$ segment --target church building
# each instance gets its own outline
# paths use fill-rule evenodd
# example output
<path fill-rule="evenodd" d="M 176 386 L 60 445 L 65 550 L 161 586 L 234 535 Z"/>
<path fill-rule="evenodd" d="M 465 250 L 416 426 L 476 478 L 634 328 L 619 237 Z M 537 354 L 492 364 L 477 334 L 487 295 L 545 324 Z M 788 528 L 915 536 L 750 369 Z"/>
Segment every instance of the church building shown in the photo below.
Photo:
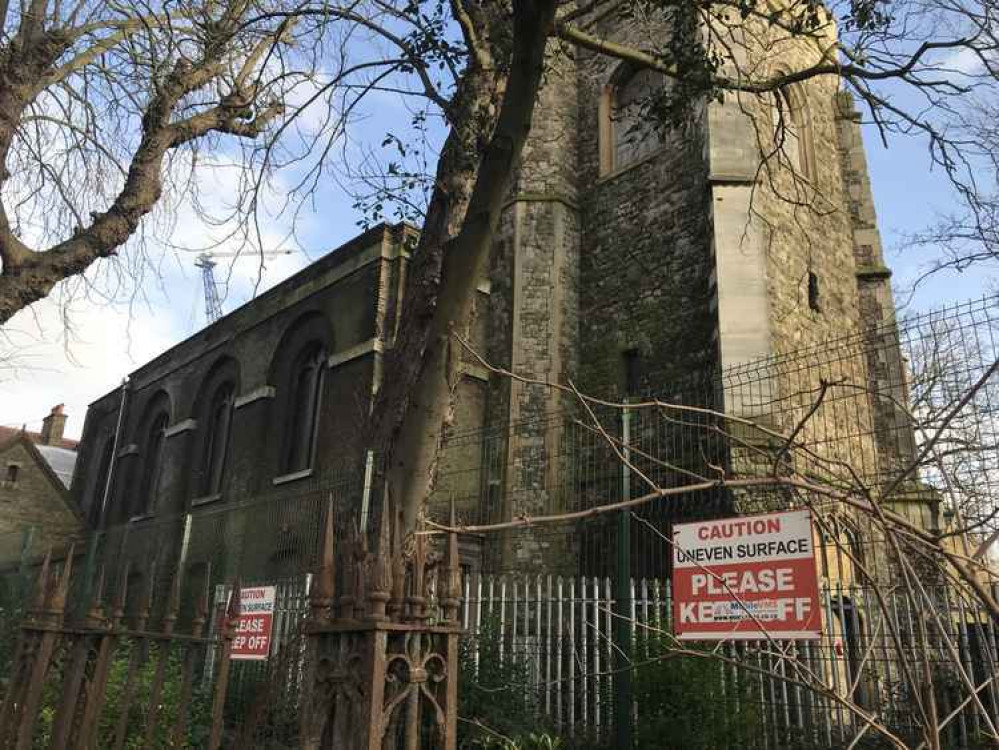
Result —
<path fill-rule="evenodd" d="M 651 127 L 640 103 L 669 82 L 660 75 L 586 51 L 556 58 L 541 92 L 535 122 L 496 234 L 488 274 L 478 281 L 471 344 L 486 361 L 532 379 L 573 384 L 587 394 L 617 400 L 650 394 L 677 399 L 684 383 L 714 383 L 703 406 L 783 428 L 767 411 L 789 385 L 780 375 L 769 376 L 751 392 L 724 387 L 721 373 L 845 337 L 882 334 L 893 323 L 894 307 L 877 228 L 857 110 L 834 77 L 811 79 L 770 95 L 738 96 L 700 106 L 681 125 Z M 326 487 L 345 472 L 363 474 L 371 459 L 355 439 L 384 377 L 383 354 L 393 345 L 416 230 L 408 225 L 378 225 L 134 371 L 126 384 L 95 401 L 88 411 L 73 492 L 91 528 L 146 522 L 265 498 L 277 501 Z M 493 374 L 470 355 L 458 393 L 458 413 L 442 466 L 439 501 L 455 500 L 464 518 L 499 521 L 576 507 L 561 419 L 574 406 L 565 394 Z M 572 571 L 577 563 L 571 546 L 528 531 L 488 551 L 469 543 L 472 565 Z M 900 462 L 910 448 L 895 430 L 872 431 L 866 450 L 882 467 Z M 861 383 L 882 381 L 887 392 L 904 388 L 900 356 L 862 364 Z M 891 406 L 875 398 L 861 421 L 895 420 Z M 615 20 L 599 31 L 610 40 L 628 37 L 628 25 Z"/>

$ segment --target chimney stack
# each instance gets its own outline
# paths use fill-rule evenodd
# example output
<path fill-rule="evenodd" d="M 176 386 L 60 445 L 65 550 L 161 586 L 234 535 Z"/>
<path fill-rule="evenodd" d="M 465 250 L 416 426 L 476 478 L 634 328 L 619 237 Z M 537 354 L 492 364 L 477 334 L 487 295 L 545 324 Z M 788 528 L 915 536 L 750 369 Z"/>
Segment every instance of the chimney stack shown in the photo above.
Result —
<path fill-rule="evenodd" d="M 50 445 L 58 444 L 62 439 L 67 416 L 63 412 L 64 404 L 59 404 L 52 408 L 51 412 L 43 421 L 41 433 L 41 444 Z"/>

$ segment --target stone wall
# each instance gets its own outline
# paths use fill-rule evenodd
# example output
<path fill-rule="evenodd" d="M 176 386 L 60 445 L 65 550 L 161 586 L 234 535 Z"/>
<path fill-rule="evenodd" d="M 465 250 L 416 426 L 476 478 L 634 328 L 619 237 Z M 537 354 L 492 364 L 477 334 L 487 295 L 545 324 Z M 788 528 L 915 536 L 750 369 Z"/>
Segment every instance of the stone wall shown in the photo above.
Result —
<path fill-rule="evenodd" d="M 81 520 L 71 509 L 68 493 L 58 486 L 58 479 L 45 471 L 40 461 L 44 460 L 37 456 L 19 439 L 14 439 L 0 446 L 0 536 L 0 565 L 17 561 L 23 532 L 30 527 L 35 529 L 32 539 L 32 549 L 36 552 L 50 548 L 61 549 L 76 537 L 82 528 Z M 7 481 L 8 466 L 17 466 L 16 482 Z"/>
<path fill-rule="evenodd" d="M 577 144 L 577 89 L 565 82 L 575 81 L 575 62 L 553 44 L 550 53 L 552 68 L 541 89 L 533 127 L 516 174 L 491 253 L 489 327 L 486 347 L 489 360 L 527 378 L 564 384 L 576 376 L 578 357 L 578 256 L 579 238 Z M 560 455 L 551 424 L 567 405 L 557 390 L 496 376 L 489 379 L 488 422 L 493 436 L 482 457 L 489 467 L 483 486 L 485 513 L 494 520 L 552 512 L 564 503 L 552 479 L 559 471 Z M 523 534 L 506 538 L 488 553 L 500 567 L 529 566 L 563 557 L 563 551 L 549 549 L 549 541 L 543 536 Z"/>
<path fill-rule="evenodd" d="M 580 254 L 580 386 L 594 395 L 625 396 L 623 359 L 627 351 L 637 353 L 641 391 L 661 393 L 665 385 L 713 372 L 717 366 L 715 333 L 716 321 L 711 285 L 712 276 L 710 199 L 704 155 L 704 122 L 698 114 L 686 126 L 661 134 L 662 146 L 638 162 L 621 168 L 607 168 L 608 113 L 606 100 L 622 65 L 614 59 L 582 52 L 579 56 L 579 166 L 581 184 L 587 186 L 580 196 L 582 223 Z M 600 33 L 613 41 L 637 41 L 646 30 L 608 21 Z"/>

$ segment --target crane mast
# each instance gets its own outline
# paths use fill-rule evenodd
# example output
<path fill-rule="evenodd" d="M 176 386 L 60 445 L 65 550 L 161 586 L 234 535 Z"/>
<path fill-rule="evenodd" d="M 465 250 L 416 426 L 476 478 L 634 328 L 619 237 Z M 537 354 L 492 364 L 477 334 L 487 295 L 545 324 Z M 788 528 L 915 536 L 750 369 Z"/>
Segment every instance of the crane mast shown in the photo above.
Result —
<path fill-rule="evenodd" d="M 201 253 L 195 261 L 195 266 L 201 270 L 204 292 L 206 320 L 210 325 L 222 317 L 221 303 L 214 277 L 214 268 L 216 264 L 210 253 Z"/>
<path fill-rule="evenodd" d="M 194 265 L 201 270 L 202 279 L 204 290 L 205 312 L 206 321 L 209 325 L 219 320 L 222 316 L 221 300 L 218 293 L 218 288 L 214 275 L 215 257 L 230 257 L 234 258 L 245 257 L 271 257 L 291 254 L 293 250 L 274 250 L 255 253 L 244 254 L 228 252 L 223 253 L 203 252 L 198 255 Z"/>

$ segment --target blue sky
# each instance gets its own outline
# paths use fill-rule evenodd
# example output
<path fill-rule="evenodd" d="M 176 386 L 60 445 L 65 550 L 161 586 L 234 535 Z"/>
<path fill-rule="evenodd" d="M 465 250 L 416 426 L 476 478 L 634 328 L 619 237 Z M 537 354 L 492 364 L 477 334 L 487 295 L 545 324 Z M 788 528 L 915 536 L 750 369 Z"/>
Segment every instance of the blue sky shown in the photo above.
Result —
<path fill-rule="evenodd" d="M 0 424 L 37 428 L 53 404 L 65 403 L 69 418 L 67 433 L 78 437 L 88 403 L 112 388 L 134 368 L 204 326 L 203 293 L 199 271 L 194 267 L 195 253 L 166 252 L 155 273 L 147 273 L 140 294 L 111 303 L 82 299 L 66 301 L 70 288 L 58 289 L 52 298 L 15 317 L 0 340 Z M 886 149 L 873 131 L 865 134 L 878 214 L 888 261 L 895 271 L 894 283 L 902 293 L 929 263 L 930 255 L 897 252 L 903 234 L 925 225 L 935 214 L 947 211 L 953 203 L 949 187 L 939 174 L 929 171 L 925 145 L 913 139 L 894 138 Z M 295 231 L 301 251 L 268 260 L 257 291 L 270 287 L 358 233 L 357 216 L 350 202 L 329 180 L 317 195 L 314 204 L 301 214 Z M 982 295 L 989 287 L 990 269 L 979 268 L 964 274 L 939 274 L 922 285 L 914 295 L 898 294 L 913 311 Z M 234 262 L 219 261 L 218 279 L 228 281 L 223 311 L 229 311 L 252 298 L 257 279 L 257 260 L 248 258 Z M 358 124 L 371 146 L 379 146 L 385 132 L 409 120 L 398 102 L 380 96 L 377 107 Z M 190 212 L 182 212 L 171 239 L 175 245 L 194 248 L 204 244 L 207 232 Z M 205 193 L 222 199 L 234 188 L 229 170 L 206 172 L 200 185 Z M 290 247 L 285 219 L 278 217 L 265 222 L 265 247 Z M 291 183 L 279 182 L 275 187 L 276 194 Z M 355 149 L 363 148 L 364 141 L 353 144 Z"/>

